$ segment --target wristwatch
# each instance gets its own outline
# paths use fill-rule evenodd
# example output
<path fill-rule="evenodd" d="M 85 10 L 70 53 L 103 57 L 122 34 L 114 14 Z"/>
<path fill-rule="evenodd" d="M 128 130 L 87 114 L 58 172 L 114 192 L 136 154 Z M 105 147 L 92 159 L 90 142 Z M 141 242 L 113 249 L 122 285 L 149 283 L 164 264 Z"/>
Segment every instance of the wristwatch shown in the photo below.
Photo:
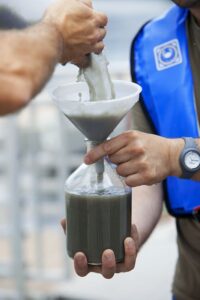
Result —
<path fill-rule="evenodd" d="M 183 149 L 180 155 L 179 162 L 180 160 L 180 164 L 182 171 L 182 176 L 180 177 L 188 179 L 192 177 L 199 169 L 200 171 L 200 150 L 194 138 L 183 138 L 185 142 L 184 148 Z"/>

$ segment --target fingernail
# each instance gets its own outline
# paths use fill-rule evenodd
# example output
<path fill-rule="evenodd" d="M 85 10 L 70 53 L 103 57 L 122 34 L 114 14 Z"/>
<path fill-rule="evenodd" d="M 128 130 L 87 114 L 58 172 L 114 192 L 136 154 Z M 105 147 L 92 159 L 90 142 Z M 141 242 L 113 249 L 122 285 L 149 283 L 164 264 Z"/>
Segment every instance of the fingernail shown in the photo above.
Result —
<path fill-rule="evenodd" d="M 105 260 L 107 261 L 111 261 L 112 259 L 112 255 L 108 254 L 106 255 L 105 256 Z"/>
<path fill-rule="evenodd" d="M 108 251 L 105 253 L 104 254 L 105 259 L 108 261 L 112 261 L 113 259 L 113 253 L 110 249 L 109 253 Z"/>
<path fill-rule="evenodd" d="M 85 263 L 85 257 L 83 255 L 79 255 L 78 257 L 78 254 L 76 258 L 77 262 L 77 263 L 83 265 L 81 264 Z"/>
<path fill-rule="evenodd" d="M 129 248 L 133 247 L 134 243 L 133 239 L 131 238 L 127 238 L 126 240 L 126 244 L 128 248 Z"/>

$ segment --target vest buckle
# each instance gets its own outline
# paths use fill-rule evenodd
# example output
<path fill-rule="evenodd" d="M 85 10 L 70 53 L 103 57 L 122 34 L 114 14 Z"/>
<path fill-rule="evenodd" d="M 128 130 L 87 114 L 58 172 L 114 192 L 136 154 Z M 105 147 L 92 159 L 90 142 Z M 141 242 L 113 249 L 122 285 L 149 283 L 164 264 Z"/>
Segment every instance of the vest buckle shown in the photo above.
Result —
<path fill-rule="evenodd" d="M 198 206 L 193 209 L 193 214 L 194 220 L 200 223 L 200 206 Z"/>

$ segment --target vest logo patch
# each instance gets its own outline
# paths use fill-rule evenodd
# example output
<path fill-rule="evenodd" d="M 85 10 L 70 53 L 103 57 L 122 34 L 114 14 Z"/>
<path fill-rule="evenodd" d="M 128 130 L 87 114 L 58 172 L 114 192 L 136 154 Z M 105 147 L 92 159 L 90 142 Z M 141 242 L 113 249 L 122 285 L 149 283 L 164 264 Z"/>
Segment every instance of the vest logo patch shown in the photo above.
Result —
<path fill-rule="evenodd" d="M 173 67 L 182 63 L 182 57 L 179 42 L 176 38 L 165 43 L 159 45 L 154 48 L 154 54 L 156 66 L 157 70 L 160 71 Z"/>

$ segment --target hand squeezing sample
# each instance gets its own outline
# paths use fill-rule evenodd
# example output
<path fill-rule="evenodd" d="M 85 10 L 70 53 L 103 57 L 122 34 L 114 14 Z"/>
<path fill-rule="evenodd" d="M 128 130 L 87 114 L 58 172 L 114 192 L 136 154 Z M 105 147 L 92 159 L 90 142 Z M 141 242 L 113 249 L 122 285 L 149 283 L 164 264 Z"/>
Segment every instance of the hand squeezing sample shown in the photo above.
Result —
<path fill-rule="evenodd" d="M 95 11 L 92 7 L 90 0 L 78 1 L 80 0 L 56 0 L 48 8 L 42 20 L 38 23 L 25 29 L 17 30 L 0 30 L 0 37 L 1 41 L 0 54 L 1 59 L 0 64 L 0 115 L 4 115 L 15 111 L 26 105 L 36 94 L 40 92 L 51 76 L 57 63 L 64 64 L 76 58 L 83 58 L 87 54 L 91 52 L 100 53 L 104 47 L 103 40 L 106 33 L 105 27 L 107 23 L 107 17 L 103 14 Z"/>
<path fill-rule="evenodd" d="M 125 177 L 126 184 L 132 187 L 143 185 L 151 185 L 160 182 L 168 176 L 181 176 L 182 173 L 179 162 L 179 156 L 184 144 L 183 139 L 169 139 L 158 136 L 137 131 L 128 131 L 115 137 L 110 140 L 103 143 L 90 151 L 85 157 L 85 163 L 90 165 L 104 156 L 108 156 L 111 162 L 117 165 L 116 171 L 121 176 Z"/>
<path fill-rule="evenodd" d="M 65 63 L 69 61 L 78 59 L 80 62 L 80 57 L 83 57 L 87 54 L 92 52 L 99 53 L 103 50 L 104 46 L 103 41 L 102 41 L 106 34 L 105 27 L 107 23 L 107 17 L 103 13 L 97 12 L 92 8 L 92 1 L 88 0 L 81 1 L 77 0 L 58 0 L 48 8 L 44 17 L 43 22 L 50 25 L 55 27 L 60 35 L 63 44 L 62 49 L 61 62 Z"/>

